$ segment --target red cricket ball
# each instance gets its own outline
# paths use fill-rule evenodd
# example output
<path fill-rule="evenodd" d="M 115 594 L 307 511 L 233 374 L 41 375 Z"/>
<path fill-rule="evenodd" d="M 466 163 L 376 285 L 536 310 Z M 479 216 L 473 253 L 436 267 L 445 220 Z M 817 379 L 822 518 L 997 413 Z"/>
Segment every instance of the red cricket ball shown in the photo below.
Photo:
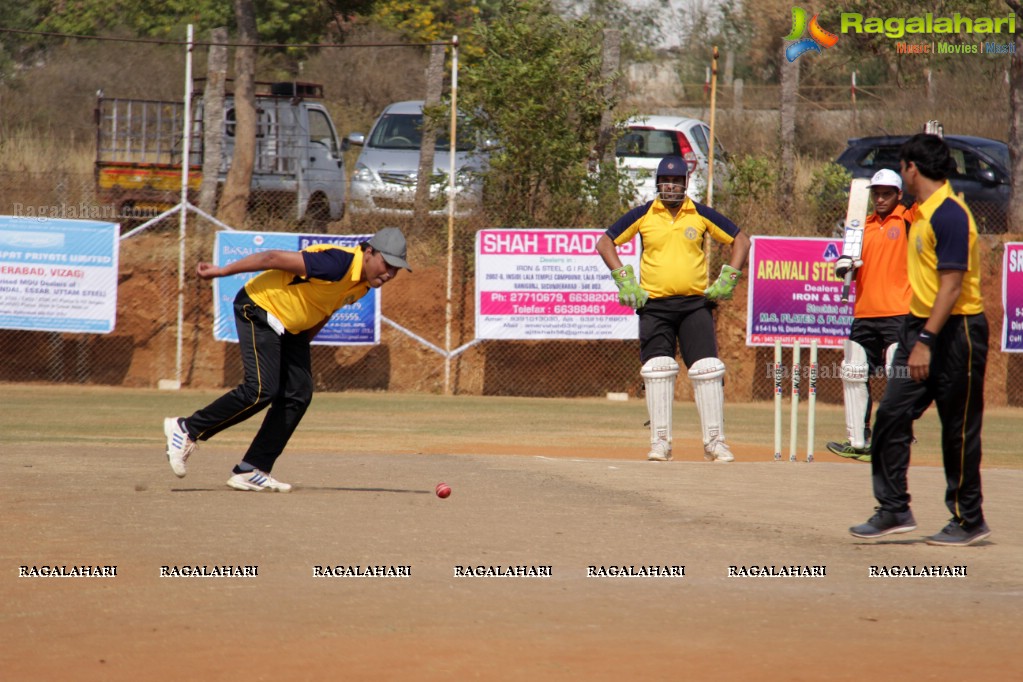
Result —
<path fill-rule="evenodd" d="M 449 485 L 442 482 L 437 484 L 435 489 L 436 495 L 440 498 L 447 498 L 451 493 L 451 489 Z"/>

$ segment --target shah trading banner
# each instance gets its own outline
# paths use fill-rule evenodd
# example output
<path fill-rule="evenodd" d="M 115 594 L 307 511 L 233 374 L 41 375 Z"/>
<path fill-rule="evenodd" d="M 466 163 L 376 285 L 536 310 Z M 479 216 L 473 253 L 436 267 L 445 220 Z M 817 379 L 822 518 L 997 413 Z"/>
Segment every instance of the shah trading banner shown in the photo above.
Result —
<path fill-rule="evenodd" d="M 297 251 L 313 244 L 328 243 L 346 247 L 356 247 L 372 235 L 310 235 L 256 232 L 222 231 L 217 233 L 214 249 L 214 264 L 222 266 L 251 254 L 268 250 L 280 250 Z M 324 345 L 363 345 L 378 344 L 380 337 L 380 289 L 371 289 L 361 300 L 337 310 L 312 343 Z M 234 298 L 247 281 L 260 273 L 247 273 L 214 279 L 214 339 L 233 342 L 238 341 L 233 308 Z"/>
<path fill-rule="evenodd" d="M 1004 352 L 1023 352 L 1023 243 L 1006 243 L 1002 270 L 1003 274 L 1002 290 L 1003 308 L 1003 320 L 1001 345 Z"/>
<path fill-rule="evenodd" d="M 617 289 L 605 265 L 595 249 L 602 230 L 550 229 L 486 229 L 478 232 L 476 238 L 476 339 L 512 340 L 593 339 L 638 339 L 638 317 L 632 309 L 619 304 Z M 623 264 L 631 264 L 639 272 L 638 239 L 617 247 Z"/>
<path fill-rule="evenodd" d="M 848 304 L 840 302 L 842 282 L 834 276 L 834 261 L 841 255 L 842 239 L 786 237 L 753 237 L 750 255 L 747 330 L 747 346 L 773 345 L 779 338 L 787 347 L 797 340 L 804 346 L 816 338 L 821 348 L 841 348 L 849 335 L 855 298 L 855 282 L 852 287 Z"/>
<path fill-rule="evenodd" d="M 110 333 L 115 328 L 117 303 L 119 227 L 116 223 L 71 219 L 0 216 L 0 328 L 36 331 Z"/>

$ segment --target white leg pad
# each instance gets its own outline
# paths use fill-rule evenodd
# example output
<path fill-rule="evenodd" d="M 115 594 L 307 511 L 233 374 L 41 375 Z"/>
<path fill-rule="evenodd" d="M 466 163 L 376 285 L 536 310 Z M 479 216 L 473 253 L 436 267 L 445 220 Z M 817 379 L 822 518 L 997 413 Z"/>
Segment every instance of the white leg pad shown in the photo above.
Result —
<path fill-rule="evenodd" d="M 887 348 L 885 354 L 885 363 L 886 377 L 891 378 L 893 370 L 894 357 L 898 347 L 898 343 L 892 343 Z"/>
<path fill-rule="evenodd" d="M 723 407 L 724 403 L 723 386 L 723 378 L 726 368 L 720 359 L 713 357 L 699 360 L 690 367 L 689 374 L 693 387 L 694 396 L 701 421 L 705 458 L 712 461 L 732 461 L 734 457 L 725 443 L 723 423 Z"/>
<path fill-rule="evenodd" d="M 651 448 L 647 459 L 655 461 L 666 461 L 671 459 L 672 423 L 672 413 L 675 379 L 679 372 L 679 365 L 673 357 L 659 356 L 649 359 L 643 366 L 641 372 L 645 385 L 645 391 L 650 423 L 650 436 Z"/>
<path fill-rule="evenodd" d="M 848 439 L 852 447 L 863 449 L 866 445 L 864 429 L 868 397 L 869 367 L 865 350 L 859 343 L 847 339 L 844 344 L 844 357 L 841 367 L 841 373 L 843 384 L 845 413 Z"/>

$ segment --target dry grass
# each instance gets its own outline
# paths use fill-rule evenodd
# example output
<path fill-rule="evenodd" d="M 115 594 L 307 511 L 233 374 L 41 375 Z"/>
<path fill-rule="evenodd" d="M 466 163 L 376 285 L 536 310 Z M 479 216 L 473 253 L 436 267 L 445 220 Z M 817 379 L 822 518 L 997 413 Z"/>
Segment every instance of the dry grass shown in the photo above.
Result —
<path fill-rule="evenodd" d="M 564 399 L 456 396 L 452 397 L 419 394 L 350 392 L 319 394 L 293 441 L 297 450 L 334 452 L 340 442 L 349 453 L 416 452 L 463 454 L 501 452 L 524 454 L 562 445 L 583 452 L 602 453 L 627 459 L 641 457 L 647 433 L 645 402 L 633 399 L 623 404 L 595 398 Z M 21 385 L 2 385 L 8 408 L 0 412 L 0 430 L 8 447 L 45 443 L 53 444 L 110 442 L 160 445 L 160 418 L 172 414 L 186 414 L 219 396 L 221 392 L 191 390 L 176 392 L 119 388 Z M 773 426 L 772 402 L 728 403 L 725 408 L 730 442 L 746 453 L 763 453 L 766 462 L 771 459 Z M 984 429 L 985 466 L 1021 468 L 1023 460 L 1012 439 L 1021 414 L 1018 408 L 986 409 Z M 917 424 L 914 464 L 940 465 L 940 427 L 935 410 L 929 410 Z M 844 434 L 842 406 L 818 404 L 816 412 L 818 460 L 839 461 L 823 450 L 824 443 Z M 698 432 L 695 405 L 688 401 L 676 402 L 676 438 L 683 441 Z M 253 437 L 260 421 L 258 417 L 224 433 L 216 442 L 241 448 Z M 801 406 L 800 457 L 804 454 L 806 409 Z M 785 404 L 783 446 L 788 450 L 788 408 Z M 39 422 L 39 414 L 60 414 L 62 419 Z"/>
<path fill-rule="evenodd" d="M 55 137 L 36 134 L 27 129 L 22 129 L 0 139 L 0 171 L 34 173 L 47 173 L 57 171 L 71 175 L 88 175 L 92 173 L 95 156 L 95 147 L 91 141 L 66 140 Z"/>

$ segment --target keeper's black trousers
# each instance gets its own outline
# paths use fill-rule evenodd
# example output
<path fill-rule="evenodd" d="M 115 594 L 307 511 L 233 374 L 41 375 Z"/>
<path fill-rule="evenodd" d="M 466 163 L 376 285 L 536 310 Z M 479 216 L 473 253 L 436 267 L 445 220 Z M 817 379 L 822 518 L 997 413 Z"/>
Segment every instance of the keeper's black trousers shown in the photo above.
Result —
<path fill-rule="evenodd" d="M 261 426 L 242 460 L 263 472 L 270 472 L 311 402 L 313 391 L 310 344 L 305 333 L 293 334 L 286 332 L 280 335 L 268 324 L 266 311 L 256 305 L 242 287 L 235 299 L 234 310 L 244 374 L 243 383 L 187 418 L 186 423 L 189 434 L 194 440 L 207 440 L 221 431 L 245 420 L 269 406 Z"/>
<path fill-rule="evenodd" d="M 956 521 L 969 531 L 983 522 L 980 464 L 982 455 L 981 442 L 985 374 L 989 332 L 984 313 L 968 316 L 952 315 L 933 343 L 929 378 L 921 383 L 909 377 L 908 357 L 926 320 L 911 315 L 906 317 L 901 330 L 891 376 L 877 413 L 872 443 L 872 477 L 874 494 L 883 511 L 907 512 L 911 500 L 907 480 L 914 420 L 922 414 L 932 402 L 936 404 L 940 420 L 943 461 L 947 481 L 946 504 Z"/>

